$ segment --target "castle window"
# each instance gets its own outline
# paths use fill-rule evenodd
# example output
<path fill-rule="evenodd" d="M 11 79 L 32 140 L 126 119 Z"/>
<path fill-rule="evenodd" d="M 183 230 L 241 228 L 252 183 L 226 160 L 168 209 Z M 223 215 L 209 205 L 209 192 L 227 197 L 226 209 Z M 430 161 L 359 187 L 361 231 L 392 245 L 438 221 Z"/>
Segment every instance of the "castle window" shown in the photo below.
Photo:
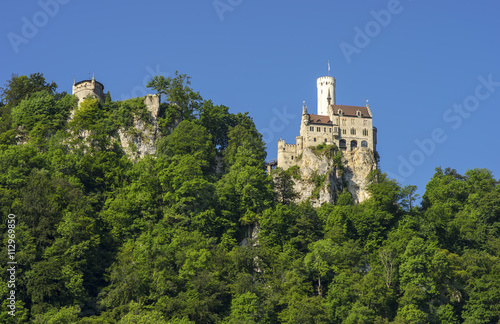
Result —
<path fill-rule="evenodd" d="M 343 139 L 339 141 L 339 145 L 340 149 L 341 149 L 345 150 L 346 148 L 346 141 Z"/>
<path fill-rule="evenodd" d="M 352 135 L 356 135 L 356 129 L 355 128 L 351 128 L 350 133 Z"/>
<path fill-rule="evenodd" d="M 342 125 L 345 126 L 347 122 L 345 118 L 343 118 L 342 121 Z"/>
<path fill-rule="evenodd" d="M 317 129 L 317 132 L 321 132 L 321 127 L 317 127 L 316 131 Z"/>
<path fill-rule="evenodd" d="M 291 156 L 292 161 L 294 158 L 294 156 Z"/>
<path fill-rule="evenodd" d="M 361 147 L 368 147 L 368 145 L 367 141 L 362 141 L 361 143 Z"/>
<path fill-rule="evenodd" d="M 324 140 L 326 144 L 327 140 L 327 139 Z"/>
<path fill-rule="evenodd" d="M 324 129 L 325 134 L 327 131 L 325 126 Z"/>
<path fill-rule="evenodd" d="M 347 134 L 346 129 L 342 129 L 342 134 L 345 135 Z"/>
<path fill-rule="evenodd" d="M 314 138 L 313 141 L 316 142 L 316 138 Z"/>
<path fill-rule="evenodd" d="M 368 131 L 365 127 L 365 129 L 363 129 L 363 134 L 364 136 L 368 136 Z"/>
<path fill-rule="evenodd" d="M 357 141 L 353 140 L 352 140 L 350 144 L 351 148 L 351 150 L 355 149 L 357 146 Z"/>
<path fill-rule="evenodd" d="M 329 132 L 332 133 L 332 128 L 329 128 Z"/>
<path fill-rule="evenodd" d="M 366 126 L 367 125 L 367 121 L 365 118 L 363 121 L 363 125 Z"/>
<path fill-rule="evenodd" d="M 314 127 L 312 126 L 310 126 L 310 131 L 314 131 Z"/>
<path fill-rule="evenodd" d="M 351 119 L 351 125 L 354 125 L 355 124 L 355 120 L 353 119 Z"/>

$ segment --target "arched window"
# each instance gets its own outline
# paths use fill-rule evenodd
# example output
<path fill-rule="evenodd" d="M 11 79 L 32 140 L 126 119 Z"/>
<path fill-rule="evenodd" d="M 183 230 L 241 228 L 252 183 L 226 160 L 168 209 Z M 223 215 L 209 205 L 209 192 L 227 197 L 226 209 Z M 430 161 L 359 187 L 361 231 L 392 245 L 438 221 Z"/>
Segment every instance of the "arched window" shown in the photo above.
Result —
<path fill-rule="evenodd" d="M 356 129 L 355 128 L 351 128 L 350 133 L 352 135 L 356 135 Z"/>
<path fill-rule="evenodd" d="M 339 142 L 339 146 L 341 150 L 342 149 L 345 150 L 346 148 L 346 141 L 345 139 L 341 139 Z"/>
<path fill-rule="evenodd" d="M 361 147 L 368 147 L 368 145 L 367 141 L 362 141 L 361 143 Z"/>
<path fill-rule="evenodd" d="M 352 140 L 350 144 L 351 148 L 351 150 L 355 149 L 357 146 L 357 142 L 356 140 Z"/>

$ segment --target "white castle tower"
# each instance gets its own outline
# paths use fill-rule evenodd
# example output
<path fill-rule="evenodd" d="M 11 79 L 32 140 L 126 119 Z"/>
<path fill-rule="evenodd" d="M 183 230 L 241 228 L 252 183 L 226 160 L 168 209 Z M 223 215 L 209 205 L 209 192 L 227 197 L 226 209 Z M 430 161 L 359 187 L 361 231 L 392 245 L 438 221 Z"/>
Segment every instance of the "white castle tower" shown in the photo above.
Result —
<path fill-rule="evenodd" d="M 328 115 L 328 105 L 335 105 L 336 102 L 335 97 L 335 78 L 330 76 L 325 76 L 317 78 L 317 115 Z"/>

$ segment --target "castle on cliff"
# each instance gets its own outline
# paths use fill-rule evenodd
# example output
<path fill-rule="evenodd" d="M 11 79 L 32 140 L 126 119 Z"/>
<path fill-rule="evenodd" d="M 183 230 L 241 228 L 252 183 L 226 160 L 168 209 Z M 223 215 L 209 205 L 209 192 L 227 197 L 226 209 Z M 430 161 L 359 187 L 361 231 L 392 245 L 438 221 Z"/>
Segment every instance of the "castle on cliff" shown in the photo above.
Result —
<path fill-rule="evenodd" d="M 120 144 L 127 156 L 135 160 L 156 152 L 156 142 L 159 137 L 158 126 L 158 120 L 160 108 L 160 96 L 156 94 L 153 95 L 149 94 L 143 98 L 143 102 L 150 117 L 144 120 L 138 117 L 134 118 L 131 126 L 119 128 L 117 132 Z M 104 85 L 100 82 L 96 81 L 94 74 L 91 80 L 83 80 L 78 82 L 74 81 L 72 89 L 72 94 L 76 96 L 78 100 L 78 108 L 81 104 L 86 98 L 92 98 L 97 99 L 101 102 L 105 102 Z M 74 117 L 75 110 L 71 111 L 70 119 Z M 82 136 L 87 137 L 84 133 Z"/>
<path fill-rule="evenodd" d="M 317 114 L 309 114 L 304 103 L 302 110 L 302 114 L 300 130 L 300 135 L 296 137 L 296 144 L 288 144 L 282 139 L 278 141 L 277 166 L 285 170 L 292 166 L 297 165 L 297 157 L 301 156 L 305 148 L 316 146 L 322 143 L 329 144 L 335 144 L 343 153 L 347 151 L 365 150 L 373 153 L 376 151 L 377 137 L 377 129 L 373 125 L 373 116 L 368 103 L 364 106 L 345 106 L 336 104 L 335 83 L 335 78 L 330 76 L 325 76 L 317 78 Z"/>

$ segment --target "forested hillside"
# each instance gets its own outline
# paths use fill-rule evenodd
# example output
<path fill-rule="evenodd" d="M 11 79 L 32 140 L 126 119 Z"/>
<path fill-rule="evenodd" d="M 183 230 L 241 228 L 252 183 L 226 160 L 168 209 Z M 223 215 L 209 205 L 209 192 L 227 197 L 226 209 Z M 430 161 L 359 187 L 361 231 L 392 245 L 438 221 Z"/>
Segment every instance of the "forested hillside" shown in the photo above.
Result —
<path fill-rule="evenodd" d="M 462 175 L 449 168 L 438 168 L 426 187 L 420 206 L 413 186 L 401 187 L 378 169 L 369 176 L 371 198 L 356 206 L 347 190 L 339 194 L 336 203 L 314 208 L 308 203 L 294 204 L 289 172 L 280 172 L 275 181 L 265 170 L 266 148 L 249 114 L 231 114 L 226 107 L 204 99 L 190 87 L 189 78 L 181 73 L 169 78 L 155 77 L 148 85 L 162 97 L 156 154 L 136 161 L 126 156 L 117 139 L 117 129 L 130 127 L 133 118 L 149 119 L 140 99 L 113 101 L 109 92 L 104 103 L 88 98 L 78 107 L 74 96 L 58 92 L 56 83 L 48 83 L 40 72 L 27 76 L 14 76 L 4 84 L 0 106 L 0 230 L 3 246 L 0 260 L 2 277 L 0 323 L 332 323 L 497 323 L 500 319 L 500 187 L 489 170 L 473 168 Z M 11 261 L 15 259 L 15 280 L 11 276 Z M 15 311 L 8 307 L 14 291 Z"/>

